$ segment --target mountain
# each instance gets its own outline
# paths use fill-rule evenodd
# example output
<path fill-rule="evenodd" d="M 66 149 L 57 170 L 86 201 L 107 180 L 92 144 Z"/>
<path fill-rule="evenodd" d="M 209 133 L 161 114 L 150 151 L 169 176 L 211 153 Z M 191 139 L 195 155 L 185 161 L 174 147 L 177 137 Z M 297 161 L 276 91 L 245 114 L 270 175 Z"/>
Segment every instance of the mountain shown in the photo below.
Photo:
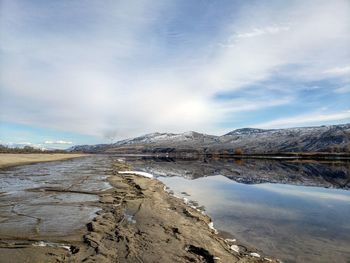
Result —
<path fill-rule="evenodd" d="M 271 130 L 260 129 L 254 128 L 243 128 L 241 129 L 237 129 L 230 132 L 224 135 L 224 136 L 237 135 L 246 135 L 262 133 L 264 132 L 271 131 Z"/>
<path fill-rule="evenodd" d="M 145 144 L 161 144 L 166 143 L 164 144 L 185 143 L 211 143 L 216 141 L 218 136 L 207 135 L 191 131 L 190 132 L 180 133 L 182 134 L 164 133 L 153 133 L 138 137 L 131 139 L 123 140 L 116 143 L 114 145 L 124 145 Z"/>
<path fill-rule="evenodd" d="M 285 129 L 264 130 L 258 129 L 243 129 L 234 131 L 220 137 L 221 145 L 231 145 L 236 148 L 240 148 L 247 153 L 260 153 L 283 152 L 350 152 L 350 124 L 345 124 L 343 125 L 338 125 L 314 127 L 293 128 Z"/>
<path fill-rule="evenodd" d="M 281 129 L 263 129 L 249 128 L 237 129 L 221 136 L 208 135 L 191 131 L 179 134 L 169 133 L 153 133 L 130 139 L 124 140 L 111 144 L 103 144 L 88 146 L 75 146 L 69 149 L 71 151 L 79 151 L 99 153 L 140 154 L 168 154 L 172 155 L 207 154 L 231 154 L 239 152 L 246 154 L 268 154 L 279 153 L 302 152 L 333 152 L 350 153 L 350 124 L 337 125 Z"/>

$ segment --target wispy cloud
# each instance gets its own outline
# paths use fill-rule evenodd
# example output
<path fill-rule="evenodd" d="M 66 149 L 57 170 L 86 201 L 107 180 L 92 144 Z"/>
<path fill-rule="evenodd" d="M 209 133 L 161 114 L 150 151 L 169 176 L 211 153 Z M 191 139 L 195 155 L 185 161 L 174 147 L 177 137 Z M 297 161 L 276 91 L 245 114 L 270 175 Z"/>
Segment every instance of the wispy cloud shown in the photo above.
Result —
<path fill-rule="evenodd" d="M 73 143 L 74 142 L 61 140 L 54 141 L 48 140 L 43 143 L 45 144 L 65 144 L 69 145 Z"/>
<path fill-rule="evenodd" d="M 264 35 L 271 35 L 280 33 L 285 31 L 289 31 L 291 27 L 287 26 L 278 26 L 274 25 L 272 26 L 267 26 L 263 28 L 255 28 L 248 32 L 237 33 L 233 38 L 247 38 L 256 37 Z"/>
<path fill-rule="evenodd" d="M 254 125 L 254 127 L 265 128 L 273 128 L 290 127 L 303 125 L 307 124 L 323 123 L 321 122 L 335 121 L 340 122 L 345 121 L 349 122 L 350 120 L 350 110 L 345 111 L 333 113 L 315 113 L 303 115 L 300 115 L 292 117 L 286 118 L 282 118 L 267 122 Z"/>
<path fill-rule="evenodd" d="M 193 130 L 217 132 L 221 130 L 220 123 L 233 121 L 248 111 L 258 113 L 271 107 L 297 105 L 299 98 L 303 96 L 299 87 L 291 85 L 296 81 L 303 84 L 330 78 L 335 82 L 334 87 L 345 86 L 349 80 L 346 74 L 349 64 L 350 26 L 350 4 L 347 0 L 325 1 L 294 1 L 281 5 L 251 2 L 223 4 L 217 3 L 210 5 L 201 2 L 163 1 L 114 1 L 85 3 L 60 1 L 48 4 L 13 0 L 6 0 L 1 3 L 0 29 L 2 37 L 0 48 L 2 58 L 0 82 L 1 94 L 1 121 L 13 122 L 98 136 L 128 137 L 142 133 L 157 131 L 179 132 Z M 237 94 L 238 98 L 222 101 L 216 99 L 216 95 L 228 91 Z M 278 97 L 275 90 L 260 84 L 269 81 L 289 84 L 278 86 Z M 248 89 L 253 91 L 242 98 L 239 94 Z M 270 123 L 278 125 L 280 119 Z M 330 101 L 319 101 L 324 104 Z M 251 120 L 257 123 L 262 120 Z M 324 114 L 332 115 L 332 111 Z"/>
<path fill-rule="evenodd" d="M 348 75 L 349 77 L 350 73 L 350 66 L 345 66 L 341 67 L 335 67 L 324 71 L 325 74 L 340 76 L 343 75 Z"/>

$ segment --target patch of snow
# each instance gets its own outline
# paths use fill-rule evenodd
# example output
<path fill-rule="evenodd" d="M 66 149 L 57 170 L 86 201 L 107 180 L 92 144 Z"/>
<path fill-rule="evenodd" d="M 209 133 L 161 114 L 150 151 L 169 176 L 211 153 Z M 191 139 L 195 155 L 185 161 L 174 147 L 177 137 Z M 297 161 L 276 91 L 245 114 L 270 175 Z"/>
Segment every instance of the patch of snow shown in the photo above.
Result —
<path fill-rule="evenodd" d="M 225 239 L 226 242 L 236 242 L 236 239 Z"/>
<path fill-rule="evenodd" d="M 210 229 L 214 231 L 215 234 L 218 234 L 218 232 L 214 227 L 214 223 L 212 222 L 211 221 L 208 225 Z"/>
<path fill-rule="evenodd" d="M 260 258 L 260 255 L 257 253 L 253 252 L 249 254 L 254 257 Z"/>
<path fill-rule="evenodd" d="M 231 250 L 232 250 L 238 253 L 239 253 L 239 249 L 240 250 L 238 246 L 236 245 L 232 245 L 230 246 Z"/>
<path fill-rule="evenodd" d="M 121 171 L 117 173 L 122 174 L 126 174 L 137 175 L 149 178 L 153 178 L 153 175 L 149 173 L 137 171 Z"/>
<path fill-rule="evenodd" d="M 49 247 L 62 248 L 68 250 L 70 250 L 70 245 L 64 244 L 55 243 L 51 242 L 41 241 L 39 241 L 32 244 L 32 245 L 36 247 Z"/>
<path fill-rule="evenodd" d="M 136 224 L 136 220 L 135 220 L 133 215 L 130 215 L 126 213 L 125 212 L 124 217 L 129 223 Z"/>

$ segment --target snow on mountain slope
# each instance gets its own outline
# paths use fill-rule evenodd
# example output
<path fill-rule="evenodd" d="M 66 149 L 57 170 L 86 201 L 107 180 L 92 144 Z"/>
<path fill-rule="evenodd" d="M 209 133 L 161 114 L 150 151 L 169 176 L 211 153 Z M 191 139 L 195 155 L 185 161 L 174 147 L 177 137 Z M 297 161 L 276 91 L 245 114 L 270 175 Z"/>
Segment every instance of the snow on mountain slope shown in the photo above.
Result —
<path fill-rule="evenodd" d="M 191 131 L 179 134 L 169 133 L 153 133 L 130 139 L 120 141 L 113 144 L 109 144 L 89 146 L 76 146 L 71 148 L 72 151 L 76 151 L 118 153 L 150 153 L 155 152 L 164 153 L 189 150 L 201 153 L 223 152 L 234 153 L 236 149 L 240 149 L 245 153 L 270 153 L 293 152 L 350 152 L 350 124 L 314 127 L 309 127 L 282 129 L 269 129 L 269 130 L 250 128 L 246 128 L 234 130 L 222 136 L 218 136 L 203 134 Z"/>
<path fill-rule="evenodd" d="M 179 134 L 169 133 L 153 133 L 130 139 L 120 141 L 114 144 L 116 146 L 126 145 L 145 144 L 171 144 L 175 143 L 194 142 L 199 142 L 206 143 L 218 141 L 216 136 L 203 134 L 191 131 Z"/>
<path fill-rule="evenodd" d="M 350 124 L 343 125 L 324 126 L 316 127 L 292 128 L 287 129 L 265 130 L 259 130 L 256 132 L 248 132 L 239 134 L 232 132 L 226 135 L 220 137 L 221 144 L 226 145 L 231 145 L 243 149 L 247 152 L 257 152 L 261 153 L 272 152 L 292 152 L 315 151 L 349 151 L 350 149 L 346 149 L 350 146 Z"/>

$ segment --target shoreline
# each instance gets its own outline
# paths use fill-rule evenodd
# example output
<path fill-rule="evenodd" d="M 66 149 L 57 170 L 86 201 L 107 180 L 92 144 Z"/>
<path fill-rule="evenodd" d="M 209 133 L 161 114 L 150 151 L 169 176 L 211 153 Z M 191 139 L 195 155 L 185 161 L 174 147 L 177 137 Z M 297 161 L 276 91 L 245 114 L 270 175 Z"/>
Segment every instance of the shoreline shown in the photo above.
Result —
<path fill-rule="evenodd" d="M 309 153 L 305 152 L 297 153 L 285 153 L 245 154 L 224 154 L 202 153 L 193 152 L 185 153 L 179 152 L 178 154 L 170 153 L 127 153 L 99 152 L 97 153 L 90 153 L 90 154 L 113 155 L 113 156 L 143 158 L 155 158 L 193 160 L 203 159 L 207 158 L 212 159 L 246 159 L 287 160 L 295 160 L 306 161 L 310 160 L 319 161 L 350 161 L 350 153 Z"/>
<path fill-rule="evenodd" d="M 32 164 L 36 163 L 45 162 L 57 161 L 66 160 L 88 156 L 90 154 L 64 153 L 0 153 L 0 169 L 22 165 Z"/>
<path fill-rule="evenodd" d="M 183 200 L 170 194 L 163 183 L 156 179 L 144 177 L 130 172 L 131 168 L 128 164 L 121 162 L 116 162 L 113 168 L 113 174 L 107 179 L 113 188 L 100 194 L 101 211 L 97 213 L 97 217 L 87 225 L 88 232 L 84 236 L 84 244 L 77 253 L 73 254 L 68 258 L 68 262 L 77 262 L 84 261 L 113 262 L 118 258 L 118 262 L 241 262 L 249 263 L 254 262 L 279 262 L 262 256 L 257 250 L 249 248 L 232 239 L 225 239 L 219 235 L 213 224 L 211 218 L 195 207 L 191 206 Z"/>
<path fill-rule="evenodd" d="M 0 262 L 6 262 L 6 256 L 13 262 L 113 262 L 150 262 L 162 262 L 166 263 L 175 262 L 206 262 L 210 263 L 231 262 L 247 263 L 268 262 L 280 262 L 275 259 L 266 258 L 260 251 L 243 245 L 233 239 L 225 239 L 224 234 L 220 235 L 214 227 L 212 220 L 198 208 L 168 192 L 165 184 L 156 179 L 137 175 L 132 172 L 125 172 L 133 169 L 126 162 L 116 161 L 113 165 L 111 172 L 106 179 L 112 188 L 96 193 L 99 198 L 96 205 L 100 208 L 93 220 L 72 233 L 74 238 L 58 239 L 53 236 L 43 240 L 24 240 L 20 241 L 0 240 L 0 251 L 4 256 Z"/>

